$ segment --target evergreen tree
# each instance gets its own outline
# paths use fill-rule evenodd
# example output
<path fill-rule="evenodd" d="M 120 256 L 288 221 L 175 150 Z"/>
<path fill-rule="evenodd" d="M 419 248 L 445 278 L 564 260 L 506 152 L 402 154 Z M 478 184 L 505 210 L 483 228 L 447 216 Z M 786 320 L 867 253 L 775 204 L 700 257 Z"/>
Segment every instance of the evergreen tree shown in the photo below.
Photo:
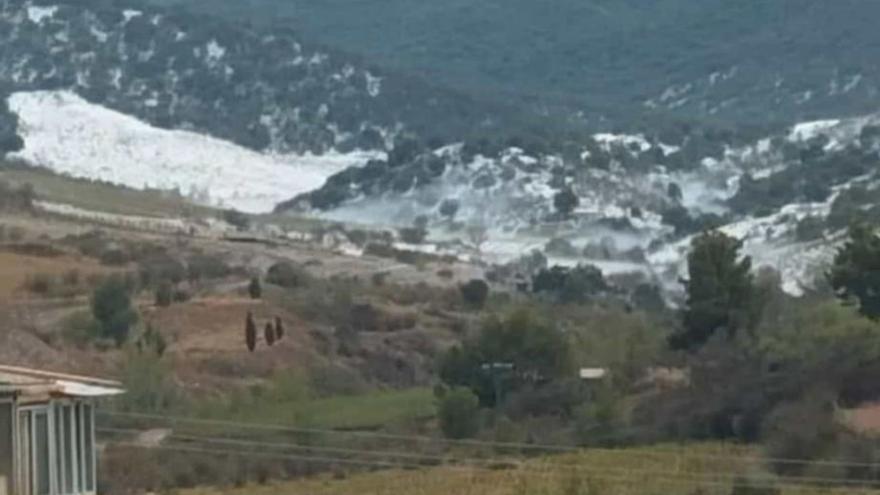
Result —
<path fill-rule="evenodd" d="M 275 343 L 275 330 L 271 322 L 267 322 L 264 329 L 264 337 L 268 345 L 271 346 Z"/>
<path fill-rule="evenodd" d="M 683 330 L 670 338 L 672 348 L 692 350 L 702 346 L 718 331 L 726 331 L 731 337 L 740 329 L 751 325 L 756 313 L 750 257 L 740 258 L 739 251 L 742 245 L 740 241 L 719 231 L 711 231 L 694 238 L 688 258 L 689 279 L 684 282 L 687 295 L 687 300 L 683 321 Z"/>
<path fill-rule="evenodd" d="M 96 288 L 91 301 L 93 315 L 99 324 L 102 337 L 113 339 L 118 346 L 124 343 L 128 337 L 131 327 L 137 320 L 137 314 L 132 306 L 128 288 L 123 278 L 114 275 Z"/>
<path fill-rule="evenodd" d="M 252 312 L 249 311 L 246 318 L 245 333 L 245 339 L 247 347 L 250 352 L 254 352 L 256 345 L 256 326 L 254 321 Z"/>
<path fill-rule="evenodd" d="M 281 340 L 284 336 L 284 328 L 281 317 L 276 316 L 275 319 L 275 332 L 276 340 Z"/>
<path fill-rule="evenodd" d="M 880 238 L 872 227 L 865 224 L 853 224 L 849 230 L 849 240 L 836 254 L 833 267 L 829 275 L 829 280 L 837 295 L 843 300 L 857 302 L 861 314 L 872 319 L 880 319 Z"/>
<path fill-rule="evenodd" d="M 579 198 L 570 187 L 566 187 L 555 195 L 553 200 L 555 209 L 564 217 L 568 217 L 580 203 Z"/>

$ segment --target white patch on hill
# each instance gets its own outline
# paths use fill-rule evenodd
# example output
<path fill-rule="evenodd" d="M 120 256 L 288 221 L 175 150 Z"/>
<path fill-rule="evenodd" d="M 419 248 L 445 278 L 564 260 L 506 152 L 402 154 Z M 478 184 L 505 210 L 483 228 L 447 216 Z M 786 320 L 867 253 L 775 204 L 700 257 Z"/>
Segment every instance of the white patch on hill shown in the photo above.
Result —
<path fill-rule="evenodd" d="M 17 92 L 9 97 L 9 107 L 20 117 L 20 132 L 25 142 L 25 149 L 13 155 L 31 164 L 46 167 L 57 172 L 80 178 L 100 180 L 136 188 L 146 187 L 171 190 L 202 197 L 211 204 L 255 213 L 271 211 L 277 203 L 320 187 L 329 176 L 350 166 L 364 164 L 372 156 L 366 153 L 311 155 L 274 155 L 256 152 L 226 141 L 191 132 L 155 128 L 130 116 L 90 103 L 73 93 L 64 91 Z"/>
<path fill-rule="evenodd" d="M 794 126 L 788 138 L 793 141 L 805 141 L 820 135 L 840 124 L 840 120 L 832 119 L 824 120 L 800 123 Z"/>
<path fill-rule="evenodd" d="M 58 8 L 57 6 L 29 6 L 27 9 L 27 13 L 28 19 L 32 22 L 36 24 L 41 24 L 42 20 L 48 18 L 52 18 L 56 12 Z"/>

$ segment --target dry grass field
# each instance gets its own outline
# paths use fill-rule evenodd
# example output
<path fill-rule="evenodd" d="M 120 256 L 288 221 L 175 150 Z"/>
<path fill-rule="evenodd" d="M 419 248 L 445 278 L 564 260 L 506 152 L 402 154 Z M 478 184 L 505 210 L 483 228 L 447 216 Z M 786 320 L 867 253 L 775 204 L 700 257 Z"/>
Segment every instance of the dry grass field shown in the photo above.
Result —
<path fill-rule="evenodd" d="M 610 450 L 591 450 L 578 454 L 567 454 L 491 468 L 453 466 L 413 469 L 391 469 L 358 474 L 328 476 L 284 483 L 248 486 L 237 488 L 204 488 L 181 492 L 185 495 L 503 495 L 720 495 L 740 494 L 817 495 L 876 494 L 880 491 L 857 485 L 815 486 L 794 478 L 779 479 L 765 470 L 756 450 L 748 447 L 704 444 L 683 447 L 660 446 Z M 817 481 L 832 475 L 826 470 L 824 476 L 818 472 L 807 476 Z M 743 480 L 748 480 L 749 488 L 745 487 Z"/>

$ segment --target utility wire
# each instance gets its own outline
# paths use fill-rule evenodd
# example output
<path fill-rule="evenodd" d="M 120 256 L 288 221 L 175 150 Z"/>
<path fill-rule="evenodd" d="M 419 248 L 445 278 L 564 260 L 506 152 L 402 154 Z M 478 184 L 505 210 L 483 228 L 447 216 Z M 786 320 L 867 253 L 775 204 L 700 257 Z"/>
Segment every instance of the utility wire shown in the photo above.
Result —
<path fill-rule="evenodd" d="M 118 446 L 145 449 L 193 453 L 223 456 L 257 458 L 343 464 L 402 469 L 424 469 L 426 465 L 373 461 L 367 461 L 336 457 L 287 454 L 274 454 L 258 452 L 243 452 L 239 450 L 224 450 L 213 448 L 203 448 L 184 446 L 146 446 L 135 443 L 114 443 Z M 718 480 L 708 475 L 698 479 L 691 479 L 670 473 L 647 473 L 636 470 L 621 469 L 622 474 L 614 474 L 608 469 L 592 468 L 584 471 L 592 478 L 631 484 L 645 480 L 633 480 L 633 474 L 649 475 L 652 483 L 678 484 L 688 486 L 712 486 L 729 488 L 731 483 Z M 752 481 L 749 486 L 755 488 L 782 488 L 802 492 L 807 491 L 815 493 L 816 487 L 811 485 L 766 482 L 762 483 Z M 558 478 L 571 473 L 548 470 L 543 471 L 518 469 L 517 474 L 533 477 Z M 485 471 L 490 469 L 471 466 L 443 466 L 448 469 L 468 472 Z M 876 491 L 863 487 L 855 486 L 846 488 L 850 493 L 859 492 L 876 495 Z"/>
<path fill-rule="evenodd" d="M 443 456 L 347 448 L 314 446 L 298 444 L 227 439 L 174 434 L 170 436 L 177 439 L 229 447 L 243 447 L 300 450 L 341 454 L 382 457 L 382 456 L 408 458 L 423 463 L 415 465 L 422 467 L 429 462 L 433 463 L 463 465 L 482 468 L 490 468 L 500 462 L 509 461 L 511 459 L 490 458 L 475 458 Z M 868 482 L 837 478 L 807 477 L 790 477 L 778 476 L 773 479 L 793 484 L 822 483 L 832 483 L 840 485 L 861 485 L 879 487 L 878 482 Z M 674 476 L 699 480 L 709 478 L 734 480 L 740 476 L 736 473 L 718 473 L 712 475 L 691 471 L 682 471 L 675 469 Z M 567 471 L 579 472 L 583 471 L 590 472 L 598 468 L 544 459 L 542 464 Z M 669 474 L 666 469 L 649 469 L 603 468 L 604 471 L 653 476 Z M 116 434 L 138 433 L 138 430 L 100 428 L 98 431 Z M 531 467 L 526 469 L 535 470 Z"/>
<path fill-rule="evenodd" d="M 660 447 L 651 452 L 597 447 L 580 447 L 560 445 L 490 441 L 486 440 L 462 440 L 412 435 L 393 434 L 363 431 L 350 431 L 296 427 L 250 423 L 222 420 L 214 420 L 161 415 L 145 413 L 97 411 L 99 415 L 157 420 L 175 423 L 190 423 L 211 426 L 238 427 L 242 429 L 251 429 L 297 433 L 337 435 L 394 440 L 480 447 L 492 447 L 512 449 L 554 451 L 572 453 L 601 452 L 630 457 L 635 456 L 651 457 L 674 456 L 681 459 L 726 459 L 744 462 L 849 467 L 876 468 L 880 469 L 880 463 L 872 463 L 768 457 L 745 456 L 705 453 L 696 454 L 681 450 Z M 629 428 L 634 431 L 639 428 Z"/>

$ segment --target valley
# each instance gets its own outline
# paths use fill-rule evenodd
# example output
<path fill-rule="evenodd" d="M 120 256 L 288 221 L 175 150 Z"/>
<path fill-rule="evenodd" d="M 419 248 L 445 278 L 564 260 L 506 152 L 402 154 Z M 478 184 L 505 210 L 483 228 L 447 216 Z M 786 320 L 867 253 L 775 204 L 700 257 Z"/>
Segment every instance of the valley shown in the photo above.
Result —
<path fill-rule="evenodd" d="M 101 402 L 97 417 L 98 492 L 114 495 L 161 493 L 216 495 L 303 493 L 750 495 L 876 493 L 880 488 L 878 426 L 880 343 L 880 118 L 873 5 L 862 2 L 674 0 L 560 0 L 554 9 L 521 0 L 437 3 L 349 0 L 191 0 L 0 0 L 0 364 L 115 378 L 126 393 Z"/>

